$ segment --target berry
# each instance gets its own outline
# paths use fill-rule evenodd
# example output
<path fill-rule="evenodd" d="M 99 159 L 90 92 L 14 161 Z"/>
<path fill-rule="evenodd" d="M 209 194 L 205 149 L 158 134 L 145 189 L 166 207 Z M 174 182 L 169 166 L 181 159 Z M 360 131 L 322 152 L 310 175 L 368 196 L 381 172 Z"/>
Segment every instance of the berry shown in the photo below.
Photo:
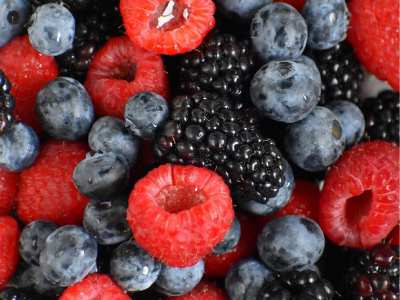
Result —
<path fill-rule="evenodd" d="M 0 68 L 0 135 L 3 134 L 10 125 L 14 121 L 14 117 L 13 112 L 15 105 L 15 98 L 10 94 L 11 84 L 9 80 L 5 75 L 3 71 Z"/>
<path fill-rule="evenodd" d="M 12 218 L 8 216 L 0 216 L 0 290 L 7 284 L 15 271 L 19 260 L 18 242 L 19 234 L 19 230 L 17 222 Z"/>
<path fill-rule="evenodd" d="M 400 246 L 400 226 L 398 223 L 392 230 L 387 237 L 387 242 L 388 240 L 389 245 L 394 246 Z"/>
<path fill-rule="evenodd" d="M 227 253 L 233 249 L 237 244 L 239 241 L 241 234 L 241 229 L 240 224 L 237 218 L 235 217 L 230 228 L 221 242 L 220 242 L 213 248 L 212 253 L 219 254 L 223 254 Z"/>
<path fill-rule="evenodd" d="M 246 1 L 240 0 L 216 0 L 217 12 L 221 13 L 228 18 L 233 21 L 239 21 L 244 23 L 246 22 L 250 22 L 259 9 L 272 2 L 272 0 L 244 0 Z"/>
<path fill-rule="evenodd" d="M 0 216 L 5 215 L 16 205 L 16 197 L 18 189 L 19 179 L 19 173 L 15 172 L 10 172 L 0 167 Z"/>
<path fill-rule="evenodd" d="M 35 292 L 29 289 L 20 289 L 13 287 L 6 287 L 0 291 L 0 300 L 38 300 L 41 298 Z"/>
<path fill-rule="evenodd" d="M 215 25 L 215 21 L 213 17 L 215 10 L 215 4 L 210 0 L 200 0 L 195 2 L 187 0 L 172 1 L 156 0 L 122 0 L 120 3 L 120 8 L 124 24 L 127 34 L 136 47 L 144 49 L 161 54 L 173 55 L 189 51 L 199 46 L 202 40 Z"/>
<path fill-rule="evenodd" d="M 358 58 L 366 69 L 381 80 L 387 81 L 395 90 L 399 91 L 399 77 L 400 69 L 398 56 L 399 58 L 399 2 L 396 0 L 386 0 L 382 1 L 372 0 L 354 0 L 348 3 L 348 8 L 351 14 L 351 18 L 347 34 L 349 43 L 353 46 Z"/>
<path fill-rule="evenodd" d="M 327 237 L 337 244 L 352 247 L 372 247 L 381 241 L 399 221 L 399 148 L 387 142 L 375 141 L 356 145 L 345 152 L 332 167 L 327 174 L 320 198 L 319 215 L 319 223 Z"/>
<path fill-rule="evenodd" d="M 126 121 L 125 126 L 135 135 L 147 140 L 153 140 L 156 136 L 156 132 L 162 127 L 169 115 L 169 111 L 168 104 L 163 97 L 153 92 L 143 91 L 145 92 L 140 92 L 130 98 L 125 106 L 124 115 Z"/>
<path fill-rule="evenodd" d="M 166 265 L 180 267 L 193 266 L 208 253 L 212 251 L 213 247 L 221 241 L 230 227 L 234 217 L 234 213 L 230 196 L 230 191 L 220 176 L 209 170 L 192 166 L 163 165 L 150 172 L 136 184 L 130 196 L 127 216 L 135 241 L 147 251 L 150 255 L 154 256 Z"/>
<path fill-rule="evenodd" d="M 131 298 L 127 295 L 124 292 L 108 275 L 104 274 L 91 274 L 86 277 L 80 282 L 68 287 L 58 300 L 96 300 L 94 299 L 103 300 L 130 300 Z"/>
<path fill-rule="evenodd" d="M 252 102 L 263 115 L 273 120 L 288 123 L 293 123 L 302 120 L 314 109 L 318 102 L 321 91 L 321 81 L 320 77 L 313 68 L 304 63 L 290 60 L 274 60 L 264 65 L 254 76 L 251 82 L 250 93 Z"/>
<path fill-rule="evenodd" d="M 19 219 L 26 224 L 38 219 L 46 219 L 54 222 L 59 225 L 72 224 L 81 224 L 84 210 L 89 200 L 80 194 L 74 185 L 72 176 L 76 165 L 84 158 L 88 148 L 83 142 L 64 142 L 55 140 L 51 140 L 41 147 L 39 155 L 34 165 L 27 169 L 21 172 L 19 190 L 17 197 L 18 204 L 17 211 Z"/>
<path fill-rule="evenodd" d="M 133 46 L 128 37 L 117 37 L 115 38 L 110 38 L 103 48 L 97 52 L 90 66 L 85 83 L 84 85 L 92 99 L 95 111 L 100 116 L 104 116 L 108 115 L 123 118 L 124 108 L 129 98 L 139 92 L 144 90 L 156 92 L 168 100 L 169 89 L 167 76 L 164 71 L 163 62 L 160 56 L 145 50 Z"/>
<path fill-rule="evenodd" d="M 299 12 L 290 5 L 283 3 L 272 3 L 263 7 L 257 12 L 253 18 L 250 29 L 250 33 L 253 47 L 255 52 L 264 62 L 268 62 L 272 60 L 285 59 L 294 59 L 300 56 L 304 50 L 307 42 L 307 26 L 305 21 Z"/>
<path fill-rule="evenodd" d="M 307 0 L 274 0 L 274 2 L 283 2 L 288 4 L 292 6 L 298 10 L 300 13 L 302 9 L 306 1 Z"/>
<path fill-rule="evenodd" d="M 40 123 L 44 130 L 53 137 L 60 140 L 71 141 L 76 140 L 86 135 L 89 131 L 94 119 L 94 109 L 89 95 L 82 84 L 75 79 L 64 77 L 59 77 L 47 83 L 38 93 L 35 106 L 37 115 Z"/>
<path fill-rule="evenodd" d="M 203 279 L 198 283 L 194 289 L 187 293 L 181 296 L 171 296 L 166 298 L 166 300 L 229 300 L 229 299 L 225 291 L 219 287 L 213 282 L 207 281 Z"/>
<path fill-rule="evenodd" d="M 27 35 L 16 37 L 7 44 L 0 48 L 0 69 L 2 69 L 12 84 L 11 93 L 15 98 L 15 106 L 14 113 L 16 118 L 29 125 L 39 134 L 43 132 L 38 122 L 35 111 L 35 106 L 36 96 L 39 90 L 49 81 L 57 77 L 57 64 L 54 58 L 40 54 L 30 43 Z"/>

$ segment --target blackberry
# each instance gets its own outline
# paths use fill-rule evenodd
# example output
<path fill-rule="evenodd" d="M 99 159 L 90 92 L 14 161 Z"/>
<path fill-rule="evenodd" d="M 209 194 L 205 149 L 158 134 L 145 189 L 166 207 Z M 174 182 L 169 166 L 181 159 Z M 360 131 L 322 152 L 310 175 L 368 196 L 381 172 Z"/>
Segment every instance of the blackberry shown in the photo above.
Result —
<path fill-rule="evenodd" d="M 14 119 L 13 114 L 13 110 L 15 106 L 15 100 L 13 96 L 9 93 L 11 88 L 11 84 L 8 78 L 7 78 L 2 70 L 0 70 L 0 135 L 5 131 Z"/>
<path fill-rule="evenodd" d="M 365 131 L 364 140 L 391 140 L 399 142 L 399 110 L 400 106 L 399 93 L 390 90 L 380 92 L 376 98 L 369 98 L 364 101 L 362 105 L 362 109 L 365 119 Z"/>
<path fill-rule="evenodd" d="M 327 300 L 332 299 L 335 294 L 334 288 L 330 282 L 325 279 L 321 279 L 315 271 L 307 269 L 301 271 L 297 270 L 293 270 L 281 273 L 275 277 L 276 279 L 266 283 L 259 292 L 257 300 L 314 300 Z"/>
<path fill-rule="evenodd" d="M 230 34 L 218 34 L 217 31 L 213 31 L 207 36 L 199 47 L 188 53 L 182 55 L 179 70 L 179 80 L 180 78 L 179 90 L 184 94 L 191 94 L 201 91 L 212 93 L 237 99 L 243 96 L 249 87 L 250 81 L 255 72 L 254 63 L 249 40 L 238 41 L 236 37 Z"/>
<path fill-rule="evenodd" d="M 256 117 L 251 114 L 251 110 L 246 108 L 239 102 L 230 102 L 213 94 L 203 93 L 186 96 L 179 96 L 175 98 L 171 106 L 171 113 L 169 118 L 166 122 L 162 131 L 153 143 L 153 151 L 156 158 L 165 163 L 206 167 L 216 171 L 225 181 L 230 188 L 233 199 L 240 198 L 265 203 L 272 197 L 276 195 L 285 180 L 284 174 L 286 165 L 284 160 L 274 141 L 263 137 L 255 125 Z"/>
<path fill-rule="evenodd" d="M 351 262 L 347 273 L 343 278 L 342 291 L 340 292 L 343 300 L 350 300 L 354 299 L 361 300 L 366 299 L 370 300 L 381 299 L 399 299 L 399 266 L 398 262 L 399 252 L 399 247 L 392 247 L 386 244 L 381 243 L 371 249 L 359 249 L 355 250 L 355 258 Z"/>
<path fill-rule="evenodd" d="M 26 289 L 10 287 L 4 287 L 0 292 L 0 300 L 36 300 L 43 299 L 43 297 L 39 297 L 34 291 L 30 289 Z"/>
<path fill-rule="evenodd" d="M 354 51 L 347 41 L 344 41 L 329 49 L 321 51 L 315 50 L 310 50 L 306 53 L 314 60 L 320 71 L 322 83 L 321 88 L 321 97 L 319 105 L 324 105 L 337 100 L 345 100 L 350 101 L 357 105 L 361 104 L 359 98 L 361 86 L 363 79 L 363 74 L 360 62 L 359 62 Z"/>

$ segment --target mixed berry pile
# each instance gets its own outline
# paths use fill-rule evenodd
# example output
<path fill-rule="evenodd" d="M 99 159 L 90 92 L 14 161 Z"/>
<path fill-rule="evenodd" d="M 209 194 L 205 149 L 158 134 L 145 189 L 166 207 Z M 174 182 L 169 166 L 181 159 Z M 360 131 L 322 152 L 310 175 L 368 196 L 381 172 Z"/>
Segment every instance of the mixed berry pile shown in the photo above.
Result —
<path fill-rule="evenodd" d="M 399 206 L 400 153 L 399 148 L 399 2 L 395 0 L 86 0 L 0 0 L 0 300 L 196 300 L 399 300 Z M 365 79 L 372 76 L 383 88 L 371 88 Z"/>

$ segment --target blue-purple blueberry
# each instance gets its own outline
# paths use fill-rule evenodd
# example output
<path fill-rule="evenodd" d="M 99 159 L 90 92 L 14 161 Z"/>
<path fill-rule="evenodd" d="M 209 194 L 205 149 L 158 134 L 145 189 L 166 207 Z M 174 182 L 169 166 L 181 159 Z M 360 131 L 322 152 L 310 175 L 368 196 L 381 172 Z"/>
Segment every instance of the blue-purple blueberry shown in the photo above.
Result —
<path fill-rule="evenodd" d="M 24 31 L 25 27 L 24 27 L 28 20 L 30 16 L 31 12 L 31 4 L 29 0 L 0 0 L 0 47 L 1 47 L 8 43 L 12 39 Z"/>
<path fill-rule="evenodd" d="M 230 19 L 234 21 L 246 22 L 250 22 L 258 10 L 265 6 L 265 5 L 269 4 L 273 2 L 273 0 L 216 0 L 215 2 L 217 6 L 219 12 L 220 12 L 225 16 Z"/>
<path fill-rule="evenodd" d="M 225 235 L 223 240 L 216 245 L 213 249 L 212 252 L 215 254 L 225 254 L 229 252 L 238 244 L 241 234 L 241 227 L 239 222 L 236 216 L 232 222 L 231 227 Z"/>

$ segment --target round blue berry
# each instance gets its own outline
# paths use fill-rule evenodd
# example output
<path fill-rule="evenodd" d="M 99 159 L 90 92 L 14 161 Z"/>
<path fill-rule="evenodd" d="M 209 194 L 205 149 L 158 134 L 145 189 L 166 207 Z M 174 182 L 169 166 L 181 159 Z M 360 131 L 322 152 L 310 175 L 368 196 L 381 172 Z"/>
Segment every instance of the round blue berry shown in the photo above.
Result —
<path fill-rule="evenodd" d="M 75 20 L 71 12 L 61 4 L 49 3 L 38 7 L 30 18 L 31 24 L 28 30 L 29 39 L 33 47 L 39 52 L 45 55 L 52 56 L 60 55 L 72 48 L 75 34 Z"/>
<path fill-rule="evenodd" d="M 241 234 L 241 227 L 239 222 L 237 218 L 235 217 L 232 223 L 231 227 L 225 235 L 224 239 L 220 242 L 213 248 L 212 252 L 216 254 L 224 254 L 229 252 L 238 244 Z"/>
<path fill-rule="evenodd" d="M 216 0 L 215 2 L 217 6 L 219 12 L 220 12 L 227 17 L 232 20 L 236 21 L 247 22 L 251 21 L 254 16 L 259 9 L 268 4 L 272 3 L 273 0 Z"/>

